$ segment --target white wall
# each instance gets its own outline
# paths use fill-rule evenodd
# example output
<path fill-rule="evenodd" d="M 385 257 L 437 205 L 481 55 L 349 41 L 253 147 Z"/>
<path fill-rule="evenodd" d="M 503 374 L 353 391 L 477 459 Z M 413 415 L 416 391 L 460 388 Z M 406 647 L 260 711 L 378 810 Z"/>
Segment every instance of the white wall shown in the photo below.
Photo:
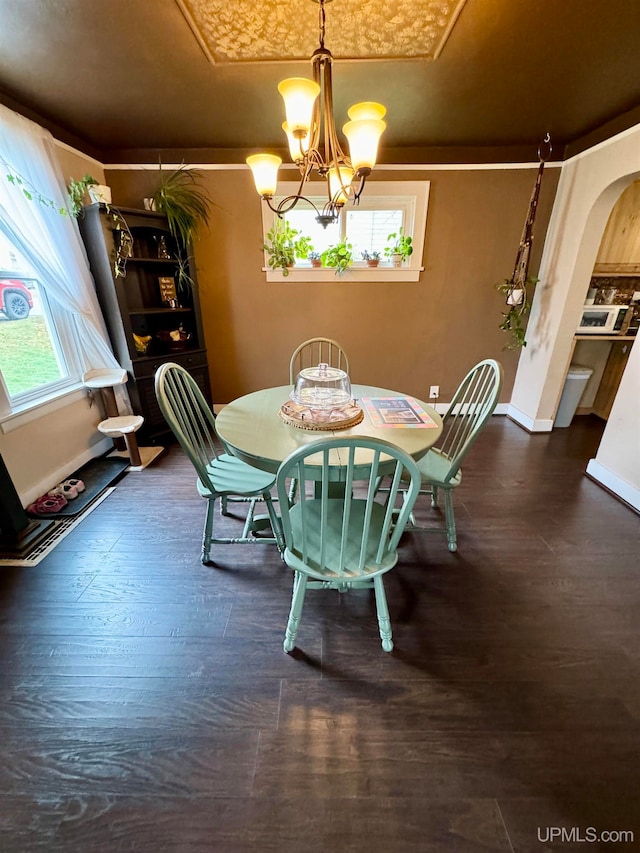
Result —
<path fill-rule="evenodd" d="M 563 167 L 540 267 L 540 283 L 537 287 L 528 327 L 528 345 L 521 355 L 509 410 L 509 416 L 531 431 L 549 431 L 552 427 L 573 350 L 573 337 L 590 278 L 611 209 L 625 188 L 640 176 L 640 124 L 614 138 L 568 161 Z M 640 509 L 640 470 L 629 466 L 629 454 L 640 433 L 638 398 L 640 386 L 640 360 L 635 343 L 616 398 L 616 417 L 610 417 L 594 464 L 589 465 L 589 474 L 635 507 Z"/>
<path fill-rule="evenodd" d="M 587 473 L 640 511 L 640 347 L 636 344 L 632 349 L 627 366 L 619 387 L 596 458 L 589 462 Z"/>

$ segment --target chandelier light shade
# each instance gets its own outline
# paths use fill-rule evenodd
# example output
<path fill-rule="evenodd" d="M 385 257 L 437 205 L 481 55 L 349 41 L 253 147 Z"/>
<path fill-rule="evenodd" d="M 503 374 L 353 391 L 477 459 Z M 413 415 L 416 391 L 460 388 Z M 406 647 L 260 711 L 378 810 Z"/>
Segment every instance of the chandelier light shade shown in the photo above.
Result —
<path fill-rule="evenodd" d="M 275 155 L 267 154 L 259 154 L 248 157 L 246 161 L 250 167 L 252 171 L 256 188 L 259 194 L 264 197 L 271 197 L 275 194 L 277 183 L 277 175 L 279 167 L 282 162 L 281 158 Z"/>
<path fill-rule="evenodd" d="M 308 151 L 309 145 L 309 137 L 308 135 L 303 138 L 296 138 L 289 129 L 288 122 L 283 122 L 282 127 L 287 137 L 291 158 L 293 162 L 298 163 L 303 162 L 305 153 Z"/>
<path fill-rule="evenodd" d="M 282 160 L 275 155 L 258 154 L 248 157 L 246 161 L 252 171 L 257 191 L 270 208 L 280 217 L 291 209 L 301 200 L 308 202 L 317 212 L 317 221 L 325 226 L 336 220 L 341 209 L 347 201 L 358 202 L 367 178 L 375 166 L 380 138 L 386 127 L 384 120 L 386 109 L 383 105 L 370 101 L 354 104 L 348 111 L 349 120 L 342 129 L 349 145 L 349 155 L 345 154 L 341 146 L 334 119 L 331 69 L 333 58 L 331 53 L 324 45 L 325 23 L 325 3 L 331 0 L 312 0 L 319 4 L 319 46 L 312 56 L 313 78 L 288 78 L 279 84 L 278 89 L 284 100 L 286 120 L 281 126 L 286 136 L 291 157 L 300 169 L 300 183 L 296 194 L 285 198 L 276 207 L 272 203 L 277 184 L 277 172 Z M 321 210 L 303 195 L 304 186 L 315 170 L 326 182 L 327 202 Z"/>
<path fill-rule="evenodd" d="M 344 205 L 348 200 L 348 193 L 354 174 L 353 168 L 343 166 L 338 169 L 331 167 L 328 172 L 329 190 L 329 195 L 334 200 L 336 205 Z"/>
<path fill-rule="evenodd" d="M 320 92 L 320 86 L 313 81 L 306 78 L 290 78 L 282 81 L 278 86 L 278 90 L 284 99 L 287 124 L 290 132 L 297 138 L 305 138 L 309 133 L 312 125 L 314 104 Z"/>

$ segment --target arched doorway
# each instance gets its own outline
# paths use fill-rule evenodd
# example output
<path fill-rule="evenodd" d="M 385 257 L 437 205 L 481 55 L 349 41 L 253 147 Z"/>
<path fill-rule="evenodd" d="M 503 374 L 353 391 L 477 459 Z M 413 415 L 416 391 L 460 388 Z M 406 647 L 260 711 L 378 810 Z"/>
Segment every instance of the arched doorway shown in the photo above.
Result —
<path fill-rule="evenodd" d="M 609 215 L 616 201 L 627 186 L 640 177 L 640 125 L 564 163 L 546 239 L 540 270 L 540 282 L 536 290 L 528 328 L 528 345 L 521 355 L 508 414 L 530 432 L 545 432 L 551 430 L 572 352 L 574 332 Z M 624 423 L 612 416 L 607 424 L 600 449 L 613 445 L 622 446 L 629 428 L 640 434 L 640 412 L 634 409 L 632 398 L 625 407 L 625 395 L 636 396 L 640 381 L 639 353 L 635 347 L 626 368 L 616 401 L 622 409 Z M 637 447 L 637 461 L 607 455 L 607 483 L 589 469 L 589 473 L 629 503 L 640 508 L 640 447 Z"/>

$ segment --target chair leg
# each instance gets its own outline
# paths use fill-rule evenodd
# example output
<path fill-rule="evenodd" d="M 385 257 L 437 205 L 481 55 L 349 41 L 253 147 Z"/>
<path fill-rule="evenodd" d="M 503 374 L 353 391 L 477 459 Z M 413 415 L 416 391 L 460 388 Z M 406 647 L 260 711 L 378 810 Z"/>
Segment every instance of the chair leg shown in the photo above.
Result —
<path fill-rule="evenodd" d="M 228 511 L 228 499 L 226 495 L 222 495 L 220 499 L 220 506 L 221 514 L 225 516 L 229 514 Z"/>
<path fill-rule="evenodd" d="M 445 499 L 445 514 L 447 533 L 448 547 L 449 551 L 454 552 L 457 550 L 457 539 L 453 505 L 453 497 L 450 489 L 444 489 Z"/>
<path fill-rule="evenodd" d="M 295 640 L 297 633 L 305 596 L 307 583 L 307 576 L 297 571 L 294 576 L 294 582 L 291 607 L 283 645 L 285 652 L 291 652 L 295 646 Z"/>
<path fill-rule="evenodd" d="M 382 576 L 378 575 L 374 577 L 374 586 L 380 637 L 381 637 L 383 650 L 387 652 L 391 652 L 393 648 L 392 633 L 388 609 Z"/>
<path fill-rule="evenodd" d="M 435 509 L 438 505 L 438 491 L 437 487 L 433 486 L 431 488 L 431 507 Z"/>
<path fill-rule="evenodd" d="M 202 556 L 201 560 L 203 564 L 208 564 L 210 561 L 210 554 L 212 535 L 213 524 L 215 504 L 215 499 L 207 499 L 207 509 L 203 534 L 202 549 Z"/>
<path fill-rule="evenodd" d="M 271 494 L 268 492 L 263 493 L 263 498 L 265 502 L 278 549 L 281 555 L 284 551 L 285 546 L 281 523 L 280 519 L 276 512 Z"/>

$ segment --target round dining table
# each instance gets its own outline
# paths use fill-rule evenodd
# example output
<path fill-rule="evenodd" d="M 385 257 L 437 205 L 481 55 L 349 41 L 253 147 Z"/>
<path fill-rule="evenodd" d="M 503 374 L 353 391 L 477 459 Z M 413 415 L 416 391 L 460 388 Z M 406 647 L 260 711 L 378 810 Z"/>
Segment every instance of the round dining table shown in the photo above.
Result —
<path fill-rule="evenodd" d="M 442 419 L 433 407 L 407 394 L 373 386 L 352 384 L 353 399 L 363 408 L 364 418 L 359 424 L 343 429 L 307 430 L 284 422 L 279 415 L 280 407 L 291 398 L 292 385 L 280 386 L 253 392 L 236 399 L 223 407 L 216 417 L 216 432 L 231 453 L 254 467 L 274 473 L 288 456 L 297 449 L 325 437 L 364 437 L 381 439 L 401 448 L 416 460 L 420 459 L 437 440 L 442 433 Z M 362 402 L 366 398 L 391 398 L 411 399 L 428 415 L 428 424 L 409 426 L 400 425 L 386 426 L 375 423 L 368 409 Z M 331 464 L 341 464 L 338 450 Z"/>

